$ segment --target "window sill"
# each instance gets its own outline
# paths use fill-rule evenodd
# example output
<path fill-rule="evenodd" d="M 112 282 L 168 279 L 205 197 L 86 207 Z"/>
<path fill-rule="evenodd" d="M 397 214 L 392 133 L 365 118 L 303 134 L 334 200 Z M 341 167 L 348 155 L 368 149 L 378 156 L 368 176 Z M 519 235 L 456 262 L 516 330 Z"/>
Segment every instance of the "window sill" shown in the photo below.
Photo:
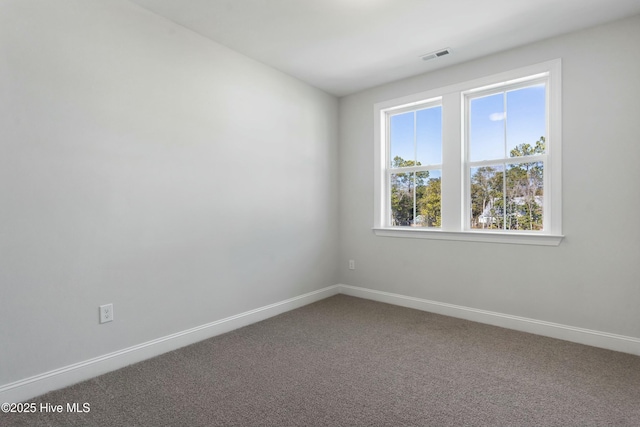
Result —
<path fill-rule="evenodd" d="M 564 236 L 559 235 L 524 233 L 497 232 L 477 231 L 448 231 L 425 229 L 392 227 L 386 228 L 374 227 L 373 231 L 377 236 L 407 238 L 417 238 L 437 240 L 464 241 L 491 243 L 531 245 L 548 246 L 559 246 Z"/>

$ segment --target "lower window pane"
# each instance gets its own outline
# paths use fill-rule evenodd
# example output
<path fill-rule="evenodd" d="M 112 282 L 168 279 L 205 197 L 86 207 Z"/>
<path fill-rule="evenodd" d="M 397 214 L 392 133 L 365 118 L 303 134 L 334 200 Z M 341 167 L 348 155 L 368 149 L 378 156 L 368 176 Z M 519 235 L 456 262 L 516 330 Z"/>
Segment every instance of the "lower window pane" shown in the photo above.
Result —
<path fill-rule="evenodd" d="M 471 168 L 470 172 L 471 182 L 471 198 L 470 227 L 473 229 L 502 229 L 504 226 L 504 166 L 485 167 Z"/>
<path fill-rule="evenodd" d="M 414 221 L 415 206 L 414 205 L 414 173 L 399 173 L 397 174 L 391 174 L 390 178 L 391 190 L 391 198 L 390 202 L 391 210 L 391 226 L 411 226 Z"/>
<path fill-rule="evenodd" d="M 392 226 L 431 227 L 441 227 L 441 171 L 436 169 L 431 171 L 421 171 L 413 173 L 391 173 L 390 178 L 391 198 L 390 202 L 391 212 L 390 222 Z"/>
<path fill-rule="evenodd" d="M 538 231 L 543 229 L 544 164 L 540 162 L 530 162 L 532 163 L 507 164 L 506 169 L 502 166 L 470 168 L 471 184 L 471 197 L 470 228 L 475 229 L 494 229 Z"/>
<path fill-rule="evenodd" d="M 506 178 L 506 192 L 505 196 L 506 206 L 505 229 L 512 230 L 543 230 L 543 174 L 544 170 L 543 163 L 539 162 L 528 163 L 513 164 L 507 165 Z"/>
<path fill-rule="evenodd" d="M 414 225 L 421 227 L 441 227 L 441 170 L 432 170 L 427 172 L 416 172 L 416 215 Z"/>

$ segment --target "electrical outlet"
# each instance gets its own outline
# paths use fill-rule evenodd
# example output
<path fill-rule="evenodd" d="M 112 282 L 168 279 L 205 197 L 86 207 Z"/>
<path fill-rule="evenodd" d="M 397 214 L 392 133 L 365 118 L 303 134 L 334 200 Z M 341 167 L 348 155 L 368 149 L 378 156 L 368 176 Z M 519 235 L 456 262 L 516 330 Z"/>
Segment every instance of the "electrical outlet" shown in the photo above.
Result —
<path fill-rule="evenodd" d="M 351 270 L 355 270 L 355 260 L 349 260 L 349 269 Z"/>
<path fill-rule="evenodd" d="M 113 304 L 105 304 L 107 305 L 102 305 L 99 307 L 100 319 L 100 324 L 113 321 L 114 316 L 113 313 Z"/>

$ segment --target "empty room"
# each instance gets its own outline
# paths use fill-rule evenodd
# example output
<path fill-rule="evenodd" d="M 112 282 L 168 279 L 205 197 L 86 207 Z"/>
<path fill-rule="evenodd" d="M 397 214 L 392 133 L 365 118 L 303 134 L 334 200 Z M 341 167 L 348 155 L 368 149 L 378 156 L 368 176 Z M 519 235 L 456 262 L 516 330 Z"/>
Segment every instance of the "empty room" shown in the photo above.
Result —
<path fill-rule="evenodd" d="M 639 426 L 640 419 L 640 3 L 636 0 L 320 0 L 0 0 L 0 426 L 401 426 Z"/>

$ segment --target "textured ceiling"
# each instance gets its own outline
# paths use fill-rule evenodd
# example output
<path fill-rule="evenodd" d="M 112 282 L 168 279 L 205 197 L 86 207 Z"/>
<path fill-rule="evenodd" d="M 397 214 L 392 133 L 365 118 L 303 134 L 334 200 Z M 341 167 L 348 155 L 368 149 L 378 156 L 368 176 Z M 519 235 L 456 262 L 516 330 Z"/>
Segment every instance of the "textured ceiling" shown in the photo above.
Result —
<path fill-rule="evenodd" d="M 535 41 L 640 13 L 640 0 L 319 0 L 130 0 L 141 6 L 223 45 L 338 96 L 352 93 L 384 83 L 422 73 Z M 446 47 L 452 48 L 452 55 L 431 61 L 422 61 L 418 56 Z"/>

